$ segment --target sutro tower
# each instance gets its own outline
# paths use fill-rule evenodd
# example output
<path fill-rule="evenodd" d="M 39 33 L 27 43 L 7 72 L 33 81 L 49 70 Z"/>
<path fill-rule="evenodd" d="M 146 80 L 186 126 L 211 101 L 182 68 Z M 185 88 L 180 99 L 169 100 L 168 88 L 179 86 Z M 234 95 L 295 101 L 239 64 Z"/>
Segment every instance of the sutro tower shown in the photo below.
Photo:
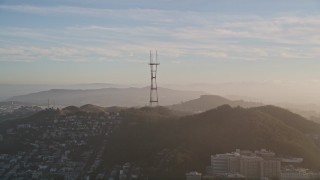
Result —
<path fill-rule="evenodd" d="M 151 71 L 151 77 L 150 94 L 150 100 L 149 102 L 151 107 L 155 102 L 157 106 L 158 104 L 158 98 L 157 85 L 156 78 L 157 70 L 157 66 L 161 64 L 159 62 L 158 64 L 157 52 L 156 50 L 155 58 L 153 53 L 150 49 L 150 63 L 149 63 Z"/>

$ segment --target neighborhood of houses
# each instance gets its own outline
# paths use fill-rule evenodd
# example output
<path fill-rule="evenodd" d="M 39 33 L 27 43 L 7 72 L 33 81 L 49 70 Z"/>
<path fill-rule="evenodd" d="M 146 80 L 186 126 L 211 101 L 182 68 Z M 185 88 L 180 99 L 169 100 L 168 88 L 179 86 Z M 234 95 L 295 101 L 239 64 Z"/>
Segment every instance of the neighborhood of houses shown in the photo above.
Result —
<path fill-rule="evenodd" d="M 6 153 L 0 154 L 0 175 L 1 179 L 62 179 L 69 180 L 81 178 L 86 179 L 94 178 L 92 179 L 110 179 L 131 177 L 138 178 L 140 174 L 140 169 L 131 163 L 115 166 L 110 172 L 100 168 L 103 162 L 103 155 L 108 137 L 115 129 L 119 127 L 121 120 L 119 113 L 104 113 L 106 114 L 69 115 L 50 118 L 46 117 L 37 122 L 22 123 L 8 129 L 0 135 L 0 141 L 8 143 L 13 141 L 25 148 L 14 153 Z"/>

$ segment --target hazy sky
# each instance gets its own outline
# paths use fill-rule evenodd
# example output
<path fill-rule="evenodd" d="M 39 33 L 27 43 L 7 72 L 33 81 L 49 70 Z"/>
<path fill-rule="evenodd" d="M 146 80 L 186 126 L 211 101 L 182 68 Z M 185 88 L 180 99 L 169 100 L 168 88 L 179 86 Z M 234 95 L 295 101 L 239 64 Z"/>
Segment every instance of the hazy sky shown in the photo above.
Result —
<path fill-rule="evenodd" d="M 320 75 L 320 1 L 316 0 L 200 0 L 57 0 L 0 0 L 0 83 L 49 84 L 88 83 L 149 83 L 149 69 L 147 65 L 150 49 L 158 49 L 160 64 L 158 78 L 161 83 L 231 82 L 302 81 L 319 83 Z"/>

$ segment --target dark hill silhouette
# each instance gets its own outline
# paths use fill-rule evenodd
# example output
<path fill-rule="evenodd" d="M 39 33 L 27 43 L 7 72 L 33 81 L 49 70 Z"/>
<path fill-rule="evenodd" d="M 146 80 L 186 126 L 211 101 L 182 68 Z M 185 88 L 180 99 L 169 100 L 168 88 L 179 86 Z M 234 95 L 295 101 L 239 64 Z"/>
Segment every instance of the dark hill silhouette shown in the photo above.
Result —
<path fill-rule="evenodd" d="M 110 112 L 111 111 L 119 111 L 124 108 L 111 107 L 111 108 L 102 107 L 90 104 L 87 104 L 80 107 L 72 106 L 68 106 L 62 109 L 60 113 L 62 114 L 69 115 L 76 114 L 74 115 L 89 114 L 87 113 L 94 114 L 105 114 Z"/>
<path fill-rule="evenodd" d="M 224 105 L 211 110 L 199 114 L 178 118 L 154 118 L 151 120 L 148 118 L 143 119 L 141 114 L 135 118 L 132 112 L 130 117 L 125 118 L 125 123 L 112 136 L 108 147 L 105 153 L 106 164 L 110 165 L 128 162 L 134 162 L 141 163 L 149 173 L 150 177 L 161 174 L 163 178 L 183 178 L 185 172 L 193 170 L 203 171 L 209 164 L 211 154 L 230 152 L 238 148 L 252 150 L 263 148 L 267 148 L 279 154 L 297 157 L 304 157 L 304 166 L 319 169 L 320 167 L 319 147 L 306 137 L 303 131 L 298 127 L 300 123 L 309 122 L 303 118 L 290 122 L 290 118 L 297 115 L 276 107 L 264 106 L 260 108 L 251 108 L 247 109 L 240 107 L 232 107 L 228 105 Z M 170 116 L 169 112 L 160 115 L 155 108 L 153 116 Z M 136 109 L 137 113 L 141 113 L 142 109 Z M 319 126 L 314 128 L 320 130 Z"/>
<path fill-rule="evenodd" d="M 290 112 L 289 110 L 270 105 L 266 106 L 263 106 L 255 108 L 255 109 L 273 116 L 276 118 L 280 119 L 284 123 L 287 125 L 299 130 L 300 131 L 304 133 L 319 133 L 320 135 L 320 124 L 317 123 L 306 119 L 300 115 Z"/>
<path fill-rule="evenodd" d="M 69 106 L 62 109 L 62 111 L 66 113 L 74 113 L 82 110 L 78 107 L 74 106 Z"/>
<path fill-rule="evenodd" d="M 248 102 L 242 100 L 238 100 L 234 101 L 228 99 L 217 95 L 201 95 L 200 98 L 181 103 L 182 104 L 176 104 L 168 107 L 170 108 L 170 109 L 182 111 L 195 112 L 202 112 L 211 109 L 215 108 L 222 105 L 227 104 L 231 106 L 251 107 L 254 107 L 263 105 L 262 103 Z"/>
<path fill-rule="evenodd" d="M 86 104 L 86 105 L 81 106 L 80 109 L 87 112 L 91 112 L 102 113 L 108 112 L 105 110 L 107 109 L 99 106 L 98 106 L 90 104 Z"/>

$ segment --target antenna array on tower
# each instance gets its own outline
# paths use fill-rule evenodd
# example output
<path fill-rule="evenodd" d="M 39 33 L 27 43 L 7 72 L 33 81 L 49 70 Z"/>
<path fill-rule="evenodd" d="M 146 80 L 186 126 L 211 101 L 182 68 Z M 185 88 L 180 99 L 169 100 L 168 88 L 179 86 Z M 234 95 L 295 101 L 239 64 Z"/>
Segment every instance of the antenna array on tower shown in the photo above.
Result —
<path fill-rule="evenodd" d="M 150 51 L 150 64 L 149 62 L 151 73 L 151 77 L 150 94 L 150 100 L 149 102 L 152 107 L 155 102 L 158 106 L 159 99 L 158 98 L 157 83 L 156 79 L 157 71 L 157 66 L 161 64 L 159 62 L 158 64 L 158 59 L 157 50 L 155 56 L 155 58 L 152 51 Z"/>

